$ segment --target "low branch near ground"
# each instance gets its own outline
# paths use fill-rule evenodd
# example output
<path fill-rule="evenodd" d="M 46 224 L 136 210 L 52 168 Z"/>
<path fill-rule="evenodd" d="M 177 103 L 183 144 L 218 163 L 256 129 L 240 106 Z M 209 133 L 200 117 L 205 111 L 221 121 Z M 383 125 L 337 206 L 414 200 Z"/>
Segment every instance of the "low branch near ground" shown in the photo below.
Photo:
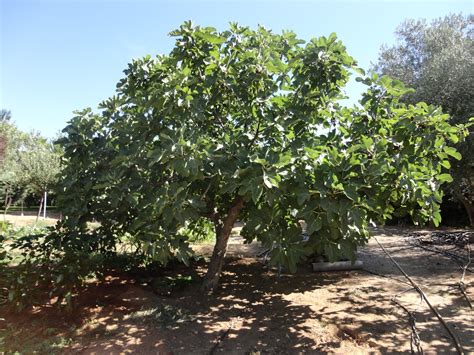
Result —
<path fill-rule="evenodd" d="M 388 252 L 381 244 L 375 236 L 374 238 L 378 244 L 384 252 L 389 258 L 392 262 L 405 277 L 424 300 L 440 322 L 445 328 L 452 339 L 456 349 L 459 354 L 464 354 L 463 349 L 455 333 L 451 329 L 435 307 L 431 304 L 426 295 L 420 287 L 414 282 L 397 262 L 393 258 Z"/>

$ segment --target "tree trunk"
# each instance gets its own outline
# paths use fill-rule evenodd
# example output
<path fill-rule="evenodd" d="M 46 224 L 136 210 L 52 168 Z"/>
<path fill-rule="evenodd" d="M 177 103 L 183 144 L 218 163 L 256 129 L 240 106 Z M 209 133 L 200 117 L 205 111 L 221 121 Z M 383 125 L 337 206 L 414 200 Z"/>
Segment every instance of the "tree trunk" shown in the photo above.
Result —
<path fill-rule="evenodd" d="M 42 195 L 40 202 L 39 208 L 36 220 L 37 223 L 39 218 L 39 217 L 41 214 L 43 202 L 43 197 Z"/>
<path fill-rule="evenodd" d="M 456 193 L 456 197 L 460 200 L 464 207 L 468 216 L 471 228 L 472 227 L 474 227 L 474 206 L 464 195 L 460 193 Z"/>
<path fill-rule="evenodd" d="M 7 187 L 5 190 L 5 196 L 4 213 L 4 220 L 6 219 L 6 215 L 8 202 L 9 196 L 9 191 Z"/>
<path fill-rule="evenodd" d="M 211 292 L 215 291 L 218 285 L 221 272 L 227 248 L 228 241 L 234 224 L 238 217 L 240 212 L 244 206 L 244 202 L 240 196 L 234 202 L 223 222 L 222 226 L 218 225 L 216 220 L 215 222 L 216 228 L 216 242 L 207 272 L 202 285 L 202 290 L 206 292 Z"/>
<path fill-rule="evenodd" d="M 43 215 L 43 219 L 46 219 L 47 203 L 47 191 L 44 191 L 44 200 Z"/>
<path fill-rule="evenodd" d="M 6 215 L 9 208 L 12 202 L 12 196 L 11 198 L 9 190 L 7 187 L 6 194 L 5 204 L 4 211 L 4 220 L 6 220 Z"/>

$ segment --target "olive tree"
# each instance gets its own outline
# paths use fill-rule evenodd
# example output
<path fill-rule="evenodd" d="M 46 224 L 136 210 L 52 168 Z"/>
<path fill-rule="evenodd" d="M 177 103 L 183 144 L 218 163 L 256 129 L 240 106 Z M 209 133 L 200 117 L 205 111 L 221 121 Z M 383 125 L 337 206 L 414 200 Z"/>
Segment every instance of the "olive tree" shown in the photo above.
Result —
<path fill-rule="evenodd" d="M 66 128 L 61 143 L 65 153 L 65 163 L 59 201 L 65 217 L 63 227 L 67 230 L 85 230 L 87 220 L 95 219 L 102 224 L 101 233 L 119 235 L 126 232 L 141 240 L 144 250 L 164 264 L 173 256 L 187 263 L 189 247 L 182 228 L 190 228 L 204 220 L 214 225 L 216 242 L 203 285 L 204 290 L 213 290 L 217 286 L 231 230 L 237 220 L 244 223 L 242 234 L 247 242 L 257 239 L 271 250 L 271 263 L 295 271 L 297 262 L 310 253 L 322 253 L 332 261 L 343 255 L 353 259 L 356 248 L 368 241 L 368 223 L 386 220 L 398 208 L 406 208 L 419 223 L 430 219 L 439 224 L 440 185 L 452 178 L 445 172 L 449 155 L 459 159 L 459 153 L 448 144 L 466 134 L 464 127 L 453 127 L 439 109 L 423 103 L 408 107 L 398 101 L 408 90 L 399 82 L 375 75 L 365 75 L 334 34 L 304 42 L 292 32 L 276 34 L 262 27 L 254 30 L 231 23 L 229 30 L 221 32 L 209 27 L 195 27 L 188 21 L 171 34 L 177 40 L 171 54 L 134 60 L 125 71 L 125 77 L 117 84 L 117 94 L 102 103 L 99 115 L 88 109 L 79 112 Z M 339 106 L 351 69 L 362 73 L 361 80 L 368 86 L 359 106 L 351 108 Z M 302 239 L 302 221 L 306 222 L 307 241 Z"/>

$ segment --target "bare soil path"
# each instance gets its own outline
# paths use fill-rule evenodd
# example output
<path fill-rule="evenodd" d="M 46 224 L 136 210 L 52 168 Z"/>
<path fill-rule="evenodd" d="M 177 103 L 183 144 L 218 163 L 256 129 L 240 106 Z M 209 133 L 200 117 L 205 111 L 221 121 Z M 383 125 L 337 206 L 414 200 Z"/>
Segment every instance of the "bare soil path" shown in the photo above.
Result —
<path fill-rule="evenodd" d="M 10 223 L 15 227 L 32 226 L 37 224 L 42 225 L 50 226 L 55 225 L 59 217 L 59 213 L 55 212 L 48 212 L 45 219 L 42 214 L 38 219 L 37 216 L 37 212 L 27 211 L 23 213 L 15 211 L 15 212 L 8 213 L 5 215 L 1 213 L 0 221 L 6 221 Z"/>
<path fill-rule="evenodd" d="M 40 342 L 49 352 L 56 347 L 57 352 L 75 354 L 131 353 L 147 354 L 161 352 L 184 353 L 247 353 L 253 351 L 272 353 L 286 353 L 299 351 L 360 354 L 370 353 L 409 352 L 411 330 L 406 313 L 392 301 L 392 296 L 414 313 L 423 351 L 430 353 L 454 353 L 454 348 L 447 333 L 399 272 L 373 239 L 359 251 L 359 257 L 364 263 L 365 270 L 341 272 L 313 273 L 308 266 L 302 266 L 295 275 L 284 274 L 279 277 L 255 257 L 261 250 L 258 244 L 242 245 L 239 236 L 233 236 L 219 290 L 213 297 L 199 293 L 199 282 L 194 283 L 167 296 L 157 294 L 149 275 L 109 275 L 104 282 L 91 282 L 77 300 L 77 310 L 72 314 L 59 314 L 47 305 L 19 315 L 8 312 L 0 323 L 0 337 L 5 337 L 6 350 L 37 349 Z M 464 297 L 454 285 L 460 280 L 461 270 L 458 263 L 449 258 L 412 246 L 407 234 L 414 230 L 395 228 L 375 229 L 373 233 L 405 270 L 422 288 L 447 322 L 458 335 L 466 353 L 474 353 L 474 323 L 473 314 Z M 199 276 L 204 274 L 206 263 L 202 261 L 189 268 L 168 269 L 153 277 L 173 276 L 177 274 Z M 474 289 L 472 272 L 467 272 L 464 281 L 472 299 Z M 213 246 L 199 245 L 195 250 L 208 256 Z"/>

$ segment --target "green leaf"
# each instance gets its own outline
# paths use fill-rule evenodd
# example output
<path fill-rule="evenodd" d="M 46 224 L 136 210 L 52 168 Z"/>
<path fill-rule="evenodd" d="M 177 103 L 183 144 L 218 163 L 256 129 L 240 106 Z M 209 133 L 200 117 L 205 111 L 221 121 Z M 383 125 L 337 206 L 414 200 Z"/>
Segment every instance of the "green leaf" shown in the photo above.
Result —
<path fill-rule="evenodd" d="M 251 191 L 252 199 L 254 203 L 257 203 L 261 196 L 263 192 L 262 186 L 257 184 L 252 184 L 251 187 Z"/>
<path fill-rule="evenodd" d="M 438 227 L 441 222 L 442 218 L 440 213 L 439 211 L 435 211 L 432 216 L 432 220 L 436 228 L 437 227 Z"/>
<path fill-rule="evenodd" d="M 437 176 L 437 180 L 440 182 L 447 182 L 449 183 L 453 181 L 453 179 L 451 175 L 446 173 L 445 174 L 441 174 Z"/>
<path fill-rule="evenodd" d="M 374 143 L 374 142 L 372 138 L 363 136 L 362 138 L 362 142 L 364 146 L 367 150 L 369 150 L 373 147 Z"/>
<path fill-rule="evenodd" d="M 255 158 L 253 161 L 253 162 L 258 164 L 264 166 L 268 165 L 268 161 L 262 158 Z"/>
<path fill-rule="evenodd" d="M 336 245 L 332 243 L 330 244 L 325 244 L 324 246 L 324 250 L 325 254 L 328 258 L 330 262 L 334 262 L 338 260 L 339 256 L 339 254 L 336 248 Z"/>
<path fill-rule="evenodd" d="M 353 221 L 354 221 L 356 225 L 361 226 L 365 224 L 365 221 L 364 221 L 366 213 L 361 209 L 357 207 L 354 207 L 350 209 L 349 212 Z"/>
<path fill-rule="evenodd" d="M 455 148 L 451 147 L 445 146 L 443 150 L 447 154 L 458 160 L 461 160 L 462 156 L 461 155 Z"/>
<path fill-rule="evenodd" d="M 350 262 L 355 262 L 356 257 L 356 253 L 355 253 L 357 249 L 356 244 L 354 241 L 345 239 L 340 242 L 341 250 L 344 256 L 350 259 L 352 261 Z"/>
<path fill-rule="evenodd" d="M 451 165 L 449 161 L 448 160 L 444 160 L 440 162 L 441 165 L 447 169 L 450 169 L 451 167 Z"/>
<path fill-rule="evenodd" d="M 105 183 L 100 183 L 93 186 L 92 189 L 97 190 L 103 189 L 108 187 L 112 185 L 111 184 L 110 182 L 103 182 Z"/>
<path fill-rule="evenodd" d="M 455 144 L 459 142 L 459 138 L 457 134 L 449 134 L 449 137 L 451 141 Z"/>
<path fill-rule="evenodd" d="M 344 194 L 350 199 L 356 202 L 359 200 L 359 196 L 355 187 L 351 185 L 347 185 L 345 186 L 344 187 Z"/>
<path fill-rule="evenodd" d="M 220 44 L 224 42 L 225 42 L 225 38 L 209 33 L 201 33 L 200 36 L 202 38 L 208 42 L 214 44 Z"/>
<path fill-rule="evenodd" d="M 305 191 L 297 193 L 297 202 L 299 206 L 303 205 L 304 202 L 308 199 L 309 199 L 310 195 L 307 191 Z"/>
<path fill-rule="evenodd" d="M 283 167 L 291 163 L 292 159 L 292 157 L 290 153 L 284 153 L 286 154 L 281 154 L 277 163 L 273 165 L 276 167 Z"/>
<path fill-rule="evenodd" d="M 310 235 L 318 231 L 322 228 L 322 219 L 320 215 L 319 214 L 315 216 L 312 213 L 309 218 L 308 217 L 306 221 L 307 225 L 306 233 Z"/>
<path fill-rule="evenodd" d="M 272 188 L 274 187 L 278 188 L 279 186 L 279 182 L 276 177 L 272 176 L 274 177 L 268 175 L 264 173 L 263 178 L 264 185 L 268 188 Z"/>

